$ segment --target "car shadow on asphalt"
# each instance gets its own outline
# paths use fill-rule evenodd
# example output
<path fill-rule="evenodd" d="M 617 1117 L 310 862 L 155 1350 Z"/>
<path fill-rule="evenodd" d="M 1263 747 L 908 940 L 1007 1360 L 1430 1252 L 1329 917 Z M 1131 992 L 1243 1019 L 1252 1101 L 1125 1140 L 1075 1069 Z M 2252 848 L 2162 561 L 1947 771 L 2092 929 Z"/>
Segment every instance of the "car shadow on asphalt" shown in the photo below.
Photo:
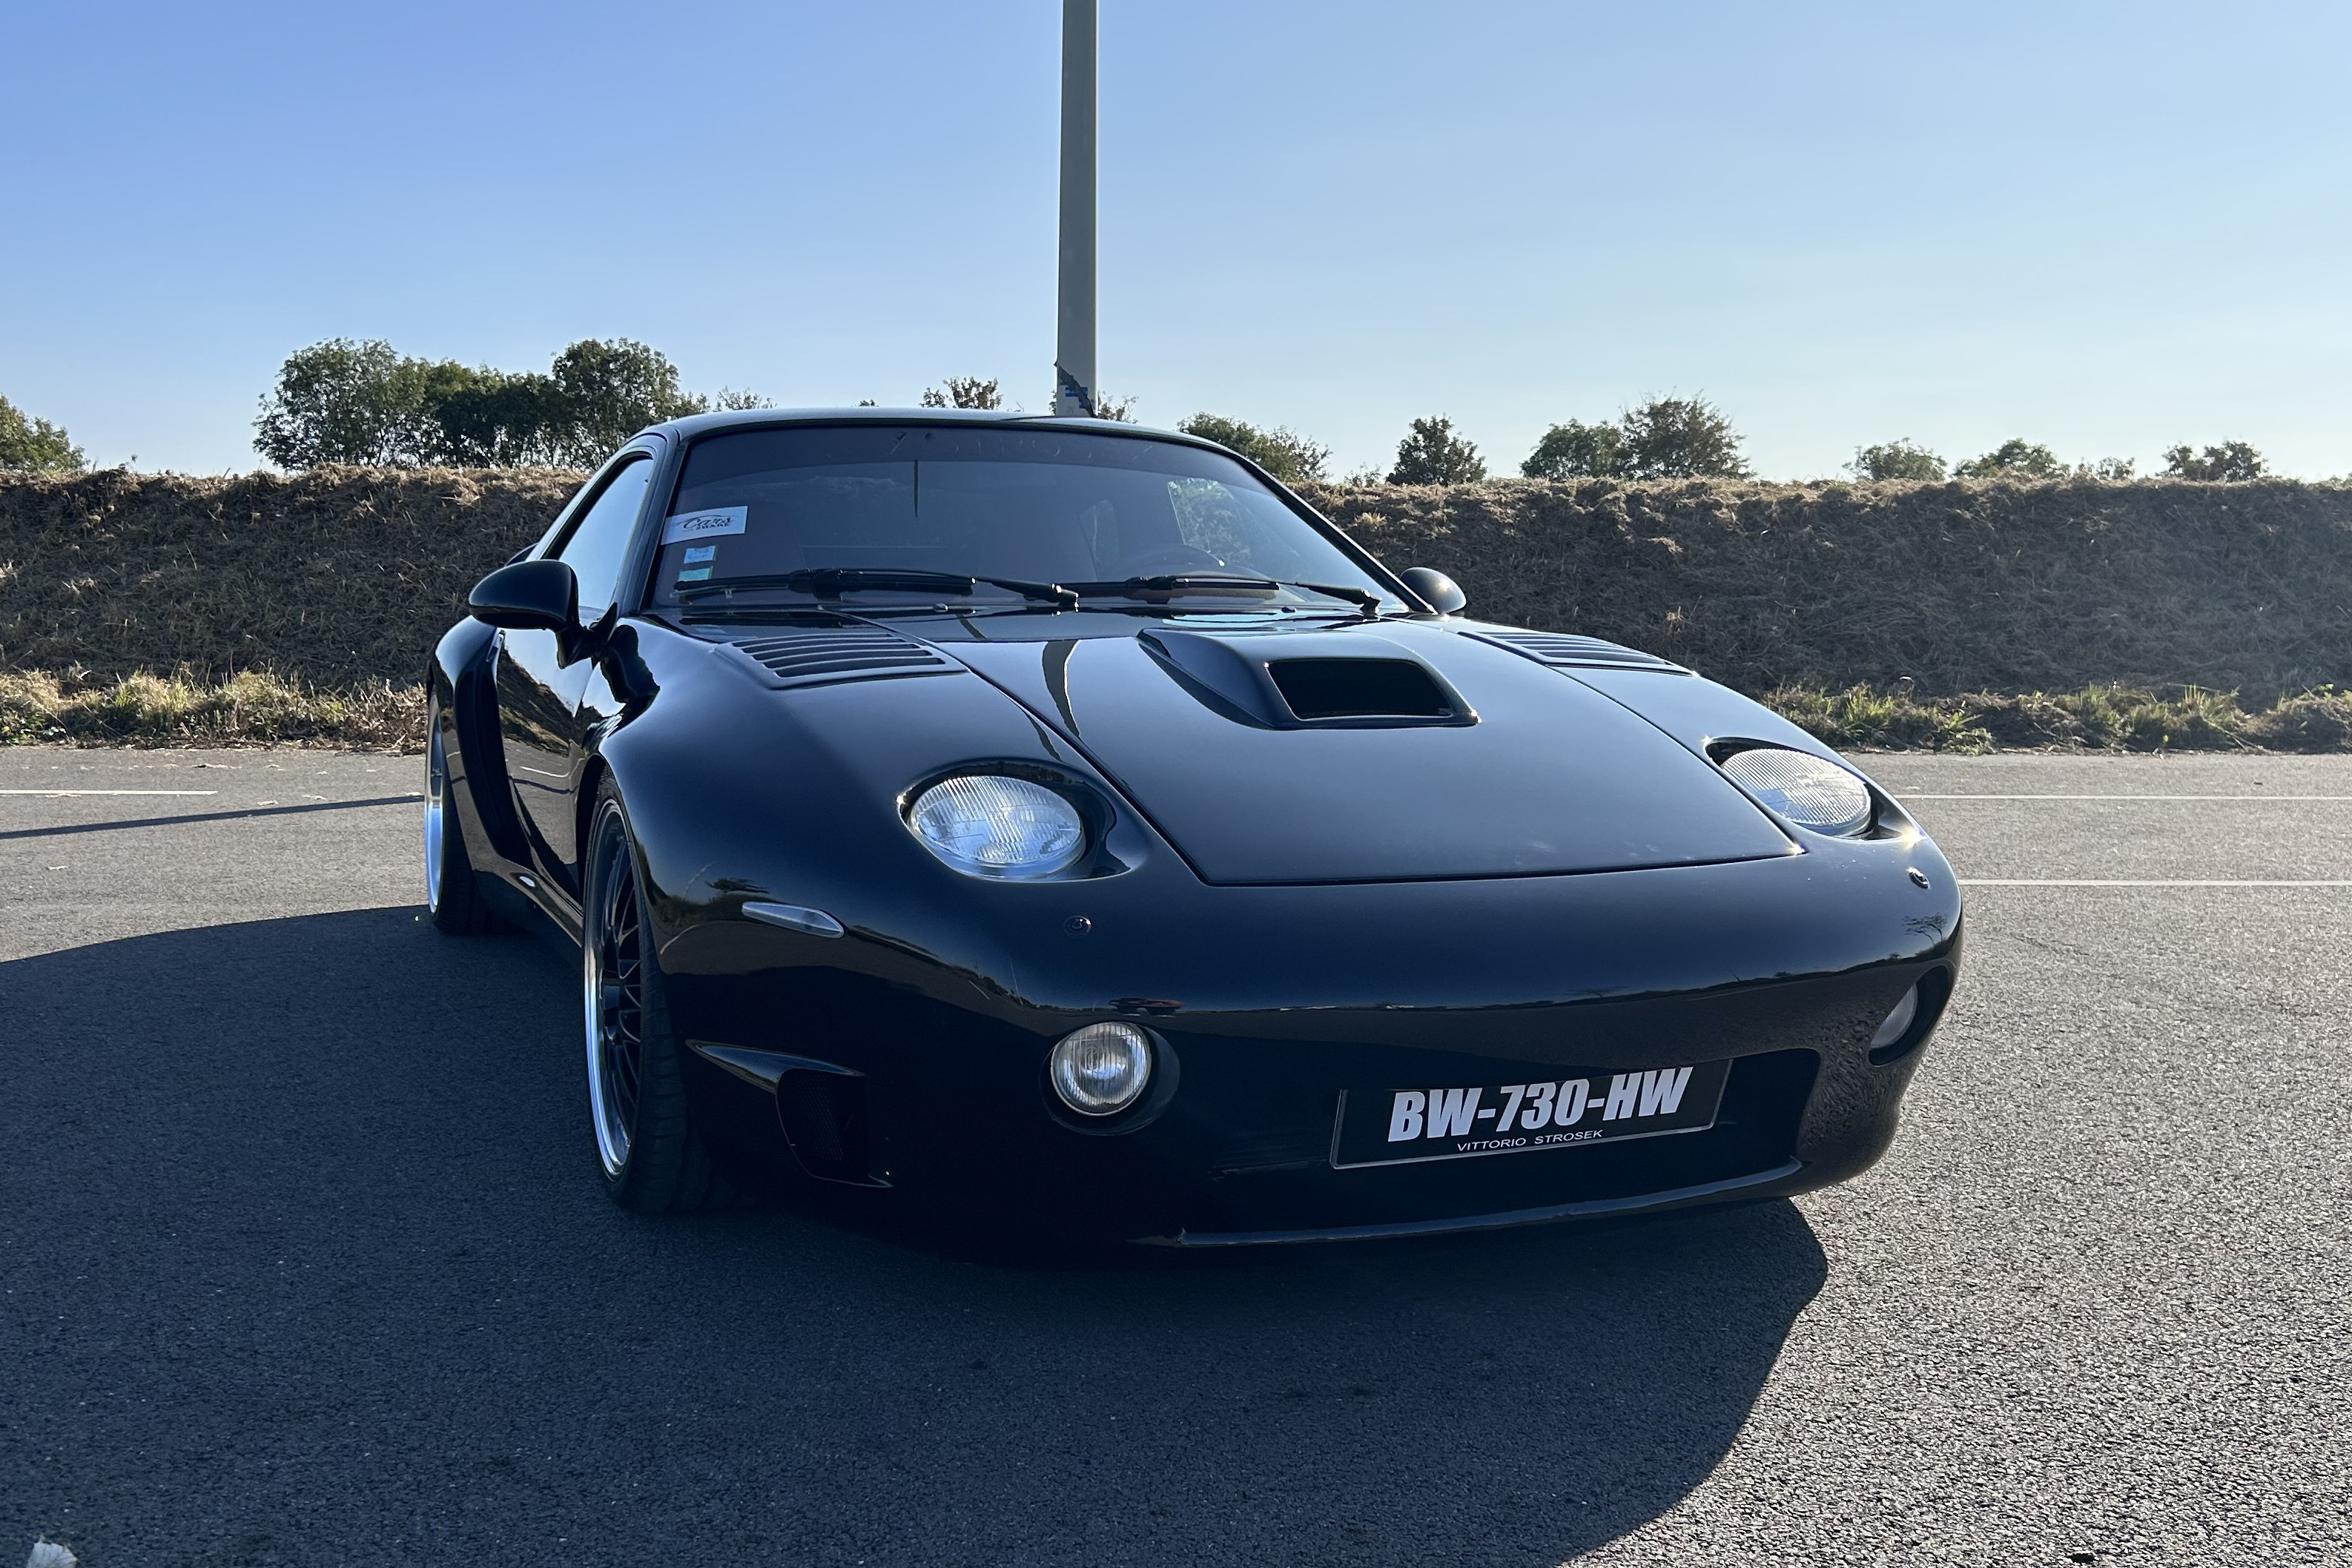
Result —
<path fill-rule="evenodd" d="M 613 1210 L 590 1173 L 571 971 L 529 938 L 449 941 L 400 908 L 182 930 L 0 964 L 0 1035 L 9 1066 L 0 1131 L 16 1155 L 0 1225 L 0 1338 L 16 1343 L 16 1410 L 72 1412 L 70 1421 L 0 1423 L 0 1526 L 75 1541 L 88 1563 L 633 1562 L 683 1556 L 718 1563 L 1557 1563 L 1671 1510 L 1707 1477 L 1739 1431 L 1826 1263 L 1802 1213 L 1788 1203 L 1499 1235 L 1080 1265 L 995 1260 L 766 1210 L 650 1219 Z"/>

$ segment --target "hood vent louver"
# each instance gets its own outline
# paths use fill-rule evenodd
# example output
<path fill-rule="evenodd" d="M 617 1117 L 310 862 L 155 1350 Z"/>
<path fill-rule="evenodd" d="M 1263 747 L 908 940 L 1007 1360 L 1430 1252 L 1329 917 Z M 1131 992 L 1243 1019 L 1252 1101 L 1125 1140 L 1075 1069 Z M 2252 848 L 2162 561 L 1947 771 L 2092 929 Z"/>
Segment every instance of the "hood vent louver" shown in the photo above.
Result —
<path fill-rule="evenodd" d="M 849 624 L 793 629 L 731 642 L 735 648 L 764 668 L 783 685 L 795 686 L 865 679 L 953 673 L 957 665 L 897 632 L 882 627 Z"/>
<path fill-rule="evenodd" d="M 1661 657 L 1601 639 L 1584 635 L 1525 632 L 1482 632 L 1462 633 L 1510 649 L 1539 663 L 1557 668 L 1622 668 L 1687 674 L 1690 671 Z"/>

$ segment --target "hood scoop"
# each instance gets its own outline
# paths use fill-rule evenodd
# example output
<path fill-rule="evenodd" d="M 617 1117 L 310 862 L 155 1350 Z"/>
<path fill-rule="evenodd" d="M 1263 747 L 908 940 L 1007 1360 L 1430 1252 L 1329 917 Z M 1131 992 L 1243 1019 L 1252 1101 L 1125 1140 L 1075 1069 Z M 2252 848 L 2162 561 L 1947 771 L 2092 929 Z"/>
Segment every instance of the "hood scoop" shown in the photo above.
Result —
<path fill-rule="evenodd" d="M 1179 630 L 1157 630 L 1142 633 L 1137 640 L 1177 683 L 1203 705 L 1235 722 L 1269 729 L 1358 728 L 1474 725 L 1478 720 L 1467 703 L 1432 669 L 1398 644 L 1368 634 L 1315 639 L 1293 633 L 1214 637 Z"/>

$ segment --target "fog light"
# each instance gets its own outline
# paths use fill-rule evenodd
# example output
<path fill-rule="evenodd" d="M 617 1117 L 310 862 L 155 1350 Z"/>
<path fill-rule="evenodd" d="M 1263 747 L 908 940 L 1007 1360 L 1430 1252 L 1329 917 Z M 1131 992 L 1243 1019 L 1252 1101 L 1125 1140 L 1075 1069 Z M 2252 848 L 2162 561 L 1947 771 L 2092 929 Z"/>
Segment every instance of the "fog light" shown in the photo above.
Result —
<path fill-rule="evenodd" d="M 1132 1104 L 1143 1092 L 1152 1071 L 1150 1041 L 1143 1030 L 1125 1023 L 1103 1022 L 1084 1027 L 1056 1042 L 1050 1058 L 1050 1076 L 1056 1093 L 1073 1110 L 1087 1115 L 1109 1115 Z"/>
<path fill-rule="evenodd" d="M 1918 986 L 1908 989 L 1879 1027 L 1869 1044 L 1874 1052 L 1893 1046 L 1909 1031 L 1918 1013 L 1920 998 Z"/>

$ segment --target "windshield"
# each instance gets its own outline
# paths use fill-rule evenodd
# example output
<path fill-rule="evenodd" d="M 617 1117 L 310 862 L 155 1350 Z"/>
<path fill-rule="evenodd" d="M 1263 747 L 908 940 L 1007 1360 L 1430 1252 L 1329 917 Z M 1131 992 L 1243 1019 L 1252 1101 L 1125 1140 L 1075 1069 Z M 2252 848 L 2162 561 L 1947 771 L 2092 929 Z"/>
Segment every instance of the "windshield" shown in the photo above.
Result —
<path fill-rule="evenodd" d="M 751 429 L 706 437 L 690 449 L 663 530 L 652 599 L 655 605 L 714 604 L 728 581 L 744 581 L 744 594 L 786 601 L 838 595 L 862 573 L 929 573 L 1070 587 L 1087 594 L 1164 593 L 1335 608 L 1334 600 L 1302 587 L 1221 589 L 1207 578 L 1236 577 L 1370 591 L 1402 608 L 1386 590 L 1238 464 L 1218 454 L 1172 443 L 1055 430 L 865 424 Z M 877 582 L 853 588 L 860 596 L 937 599 L 940 590 Z M 1008 597 L 1009 590 L 981 580 L 971 591 L 979 598 Z M 1136 579 L 1161 579 L 1155 589 L 1139 588 Z"/>

